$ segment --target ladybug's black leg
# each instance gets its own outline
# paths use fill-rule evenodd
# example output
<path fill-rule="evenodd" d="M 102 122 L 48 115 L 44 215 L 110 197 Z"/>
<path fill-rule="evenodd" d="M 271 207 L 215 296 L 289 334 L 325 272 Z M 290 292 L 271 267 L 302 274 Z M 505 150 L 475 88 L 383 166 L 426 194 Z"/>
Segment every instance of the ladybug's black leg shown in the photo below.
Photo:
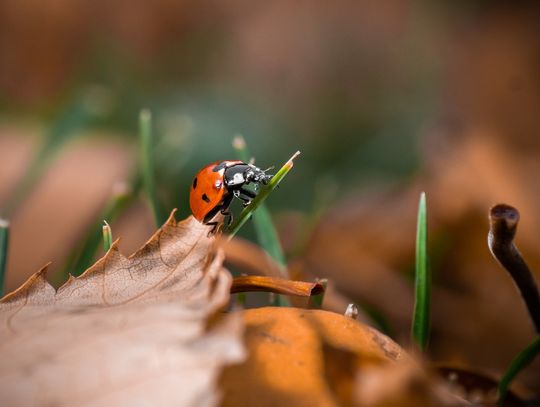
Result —
<path fill-rule="evenodd" d="M 243 201 L 243 206 L 245 207 L 250 204 L 252 199 L 257 195 L 253 192 L 249 190 L 244 188 L 240 188 L 240 189 L 234 191 L 234 196 Z"/>
<path fill-rule="evenodd" d="M 224 222 L 226 225 L 228 229 L 230 225 L 231 225 L 233 220 L 233 216 L 230 210 L 229 211 L 230 204 L 234 196 L 232 195 L 228 195 L 221 206 L 221 210 L 220 212 L 225 218 Z"/>
<path fill-rule="evenodd" d="M 219 227 L 222 222 L 216 221 L 212 221 L 212 219 L 219 213 L 221 213 L 227 208 L 224 206 L 225 202 L 221 203 L 223 204 L 218 205 L 209 212 L 205 217 L 203 221 L 204 224 L 212 227 L 208 234 L 209 237 L 217 233 Z"/>
<path fill-rule="evenodd" d="M 226 216 L 228 216 L 230 215 L 229 208 L 232 201 L 234 197 L 234 194 L 230 194 L 226 195 L 221 205 L 220 206 L 220 213 Z"/>
<path fill-rule="evenodd" d="M 225 217 L 224 222 L 226 225 L 227 229 L 229 228 L 233 221 L 233 217 L 232 213 L 228 210 L 222 210 L 221 213 Z"/>
<path fill-rule="evenodd" d="M 248 206 L 251 202 L 251 198 L 245 196 L 240 193 L 240 191 L 234 191 L 236 192 L 235 197 L 241 200 L 244 208 L 245 207 Z"/>
<path fill-rule="evenodd" d="M 232 220 L 232 216 L 228 209 L 229 209 L 231 203 L 233 198 L 233 194 L 229 194 L 224 197 L 222 202 L 211 210 L 206 216 L 203 223 L 212 227 L 208 235 L 210 236 L 218 232 L 220 226 L 222 226 L 224 222 L 212 221 L 213 218 L 219 213 L 225 216 L 225 223 L 227 224 L 227 228 L 231 224 Z"/>
<path fill-rule="evenodd" d="M 219 222 L 215 221 L 216 222 L 212 222 L 204 223 L 207 225 L 212 227 L 208 233 L 208 237 L 212 236 L 216 233 L 219 226 Z"/>
<path fill-rule="evenodd" d="M 245 188 L 241 188 L 240 190 L 241 194 L 252 199 L 256 197 L 256 193 L 253 192 Z"/>

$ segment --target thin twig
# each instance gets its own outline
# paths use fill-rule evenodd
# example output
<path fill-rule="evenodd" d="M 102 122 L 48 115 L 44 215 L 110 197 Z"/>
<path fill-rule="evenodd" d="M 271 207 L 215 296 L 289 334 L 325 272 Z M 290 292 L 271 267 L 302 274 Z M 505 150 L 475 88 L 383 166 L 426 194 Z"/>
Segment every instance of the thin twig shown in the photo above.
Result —
<path fill-rule="evenodd" d="M 517 209 L 511 206 L 504 204 L 499 204 L 490 209 L 490 229 L 488 237 L 488 245 L 491 252 L 497 260 L 508 272 L 517 286 L 522 296 L 537 332 L 540 333 L 540 297 L 536 283 L 527 265 L 514 243 L 514 239 L 520 217 Z"/>

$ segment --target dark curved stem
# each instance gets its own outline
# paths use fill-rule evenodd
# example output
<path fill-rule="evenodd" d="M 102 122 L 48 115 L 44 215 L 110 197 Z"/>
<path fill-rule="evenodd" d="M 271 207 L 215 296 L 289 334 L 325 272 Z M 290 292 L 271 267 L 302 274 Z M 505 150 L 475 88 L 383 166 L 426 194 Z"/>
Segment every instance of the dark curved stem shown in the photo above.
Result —
<path fill-rule="evenodd" d="M 499 204 L 490 209 L 490 229 L 488 237 L 488 244 L 492 253 L 499 263 L 507 270 L 517 286 L 527 307 L 530 316 L 535 326 L 536 331 L 540 333 L 540 295 L 535 281 L 532 274 L 513 241 L 515 236 L 519 219 L 519 213 L 517 209 L 505 204 Z"/>

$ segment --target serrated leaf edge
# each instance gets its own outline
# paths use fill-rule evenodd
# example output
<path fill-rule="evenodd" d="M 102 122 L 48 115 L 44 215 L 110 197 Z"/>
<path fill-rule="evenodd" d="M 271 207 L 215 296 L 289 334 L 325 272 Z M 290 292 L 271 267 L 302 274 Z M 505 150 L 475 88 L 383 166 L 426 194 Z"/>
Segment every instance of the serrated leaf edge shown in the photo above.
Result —
<path fill-rule="evenodd" d="M 178 209 L 174 208 L 171 212 L 166 222 L 158 229 L 154 233 L 141 247 L 128 257 L 122 254 L 119 249 L 120 238 L 115 240 L 105 255 L 99 259 L 79 276 L 77 277 L 70 275 L 67 281 L 56 290 L 46 279 L 48 269 L 52 262 L 47 263 L 35 273 L 30 276 L 21 286 L 1 298 L 0 302 L 5 304 L 14 302 L 24 297 L 28 297 L 31 292 L 44 284 L 49 288 L 54 290 L 56 294 L 62 291 L 78 280 L 83 280 L 94 274 L 103 272 L 105 263 L 116 260 L 130 260 L 145 252 L 158 241 L 161 235 L 172 228 L 176 228 L 184 224 L 189 224 L 192 220 L 192 215 L 178 223 L 174 217 Z M 212 259 L 210 258 L 207 265 L 211 263 Z"/>

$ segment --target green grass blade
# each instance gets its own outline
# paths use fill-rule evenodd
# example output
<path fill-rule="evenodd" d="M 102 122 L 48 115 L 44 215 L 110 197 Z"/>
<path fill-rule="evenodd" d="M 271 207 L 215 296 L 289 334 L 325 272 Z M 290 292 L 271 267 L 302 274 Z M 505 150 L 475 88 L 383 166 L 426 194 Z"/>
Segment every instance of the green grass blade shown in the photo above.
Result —
<path fill-rule="evenodd" d="M 103 243 L 104 247 L 104 251 L 105 253 L 109 251 L 109 250 L 112 245 L 113 240 L 112 237 L 112 230 L 109 224 L 104 219 L 104 223 L 102 227 Z"/>
<path fill-rule="evenodd" d="M 259 206 L 257 211 L 253 213 L 253 221 L 256 234 L 260 245 L 281 267 L 283 278 L 287 278 L 286 263 L 284 254 L 275 228 L 270 215 L 269 211 L 263 202 Z M 250 158 L 244 139 L 238 136 L 233 140 L 233 145 L 238 155 L 239 159 L 245 162 L 249 162 Z"/>
<path fill-rule="evenodd" d="M 167 218 L 158 200 L 155 179 L 153 150 L 152 123 L 152 116 L 150 110 L 144 109 L 140 111 L 139 120 L 139 129 L 140 163 L 143 186 L 153 212 L 155 222 L 157 227 L 160 227 L 167 219 Z"/>
<path fill-rule="evenodd" d="M 260 246 L 281 266 L 282 278 L 288 278 L 286 260 L 275 228 L 268 210 L 263 202 L 265 198 L 275 187 L 288 172 L 292 166 L 292 161 L 298 153 L 290 159 L 290 167 L 278 177 L 278 174 L 274 175 L 268 186 L 259 192 L 257 196 L 248 207 L 243 210 L 237 223 L 232 224 L 229 230 L 231 238 L 252 214 L 255 230 Z M 239 159 L 245 162 L 250 162 L 250 155 L 247 149 L 246 144 L 242 137 L 236 136 L 233 142 L 233 146 L 237 152 Z M 289 306 L 288 300 L 282 295 L 275 295 L 273 305 L 280 306 Z M 271 186 L 275 179 L 275 186 Z M 287 163 L 282 169 L 287 166 Z M 261 202 L 256 203 L 256 200 Z"/>
<path fill-rule="evenodd" d="M 229 235 L 229 239 L 233 237 L 245 223 L 253 213 L 266 199 L 269 195 L 278 185 L 293 167 L 293 160 L 301 153 L 298 151 L 290 158 L 272 178 L 268 184 L 263 187 L 249 205 L 245 208 L 231 225 L 227 231 Z"/>
<path fill-rule="evenodd" d="M 429 335 L 430 325 L 430 293 L 431 279 L 428 267 L 427 242 L 427 220 L 426 197 L 423 191 L 420 196 L 418 211 L 416 246 L 415 299 L 415 303 L 412 327 L 412 338 L 422 352 L 426 350 Z"/>
<path fill-rule="evenodd" d="M 498 403 L 501 407 L 503 405 L 507 394 L 509 385 L 518 374 L 521 371 L 534 360 L 536 356 L 540 353 L 540 335 L 538 335 L 530 344 L 513 359 L 510 365 L 501 379 L 498 386 Z"/>
<path fill-rule="evenodd" d="M 281 266 L 282 277 L 287 278 L 286 262 L 278 236 L 269 212 L 265 205 L 261 205 L 257 211 L 253 213 L 253 218 L 254 226 L 260 246 Z"/>
<path fill-rule="evenodd" d="M 5 272 L 7 264 L 8 249 L 9 243 L 9 222 L 3 219 L 0 219 L 0 296 L 1 298 L 4 294 Z"/>

